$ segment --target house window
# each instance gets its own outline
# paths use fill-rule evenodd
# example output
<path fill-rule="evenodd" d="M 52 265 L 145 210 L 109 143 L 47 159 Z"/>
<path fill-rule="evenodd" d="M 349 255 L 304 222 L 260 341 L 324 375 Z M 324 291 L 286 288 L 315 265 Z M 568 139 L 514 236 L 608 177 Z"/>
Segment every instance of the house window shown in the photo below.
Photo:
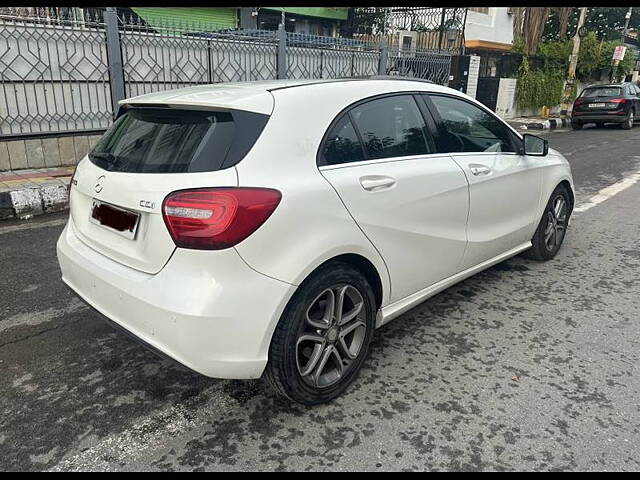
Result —
<path fill-rule="evenodd" d="M 271 11 L 261 9 L 258 11 L 257 24 L 258 29 L 267 30 L 277 30 L 281 21 L 281 12 Z M 292 18 L 291 15 L 285 15 L 285 31 L 290 32 L 296 32 L 295 23 L 295 18 Z"/>
<path fill-rule="evenodd" d="M 489 14 L 489 7 L 469 7 L 469 10 L 472 11 L 483 14 Z"/>

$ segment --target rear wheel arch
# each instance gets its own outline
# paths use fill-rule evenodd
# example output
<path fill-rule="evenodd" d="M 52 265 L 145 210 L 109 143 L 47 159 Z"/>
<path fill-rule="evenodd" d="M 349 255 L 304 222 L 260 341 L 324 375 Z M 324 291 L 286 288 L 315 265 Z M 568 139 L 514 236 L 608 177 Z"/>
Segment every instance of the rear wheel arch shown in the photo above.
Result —
<path fill-rule="evenodd" d="M 317 266 L 300 284 L 284 310 L 272 336 L 268 351 L 268 361 L 263 375 L 277 393 L 297 402 L 307 405 L 325 403 L 340 395 L 355 379 L 367 355 L 375 327 L 377 315 L 375 294 L 369 281 L 361 269 L 354 267 L 352 261 L 360 262 L 344 255 L 339 255 Z M 344 305 L 349 315 L 348 323 L 343 323 Z M 352 303 L 346 303 L 348 289 L 356 296 L 348 295 Z M 330 296 L 325 296 L 328 291 L 332 292 Z M 346 300 L 337 302 L 338 298 Z M 315 305 L 314 312 L 309 313 Z"/>
<path fill-rule="evenodd" d="M 377 309 L 381 308 L 384 296 L 382 279 L 379 271 L 371 261 L 362 255 L 353 253 L 347 253 L 338 255 L 326 260 L 313 269 L 307 276 L 305 280 L 313 276 L 315 272 L 329 264 L 341 262 L 351 265 L 363 274 L 369 283 L 374 293 Z"/>

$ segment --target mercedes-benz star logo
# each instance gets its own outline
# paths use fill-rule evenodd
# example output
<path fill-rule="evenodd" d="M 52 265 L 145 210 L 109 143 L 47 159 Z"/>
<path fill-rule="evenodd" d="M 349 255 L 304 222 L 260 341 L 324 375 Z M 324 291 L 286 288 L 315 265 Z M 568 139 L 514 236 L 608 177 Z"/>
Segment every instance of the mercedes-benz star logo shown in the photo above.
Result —
<path fill-rule="evenodd" d="M 103 189 L 104 185 L 103 186 L 106 177 L 103 175 L 99 177 L 98 178 L 95 187 L 95 191 L 96 193 L 100 193 Z"/>

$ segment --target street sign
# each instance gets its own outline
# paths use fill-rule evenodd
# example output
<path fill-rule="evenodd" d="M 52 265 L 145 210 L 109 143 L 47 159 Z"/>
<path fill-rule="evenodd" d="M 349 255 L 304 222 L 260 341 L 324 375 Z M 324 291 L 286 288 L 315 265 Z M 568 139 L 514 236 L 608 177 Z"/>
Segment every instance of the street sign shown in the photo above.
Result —
<path fill-rule="evenodd" d="M 622 61 L 624 58 L 626 50 L 626 46 L 617 46 L 615 49 L 613 56 L 613 60 L 615 60 Z"/>

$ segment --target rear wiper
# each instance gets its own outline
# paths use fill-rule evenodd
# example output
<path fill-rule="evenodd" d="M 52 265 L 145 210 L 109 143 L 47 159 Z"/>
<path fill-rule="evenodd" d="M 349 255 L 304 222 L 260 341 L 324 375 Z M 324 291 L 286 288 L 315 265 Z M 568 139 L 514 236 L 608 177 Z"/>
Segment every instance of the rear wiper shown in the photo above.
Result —
<path fill-rule="evenodd" d="M 108 167 L 112 167 L 113 165 L 114 167 L 117 162 L 116 158 L 113 154 L 106 152 L 93 152 L 89 154 L 89 156 L 92 160 L 96 159 L 105 161 Z"/>
<path fill-rule="evenodd" d="M 91 159 L 95 158 L 105 160 L 112 163 L 115 158 L 113 154 L 106 152 L 91 152 L 89 155 Z"/>

